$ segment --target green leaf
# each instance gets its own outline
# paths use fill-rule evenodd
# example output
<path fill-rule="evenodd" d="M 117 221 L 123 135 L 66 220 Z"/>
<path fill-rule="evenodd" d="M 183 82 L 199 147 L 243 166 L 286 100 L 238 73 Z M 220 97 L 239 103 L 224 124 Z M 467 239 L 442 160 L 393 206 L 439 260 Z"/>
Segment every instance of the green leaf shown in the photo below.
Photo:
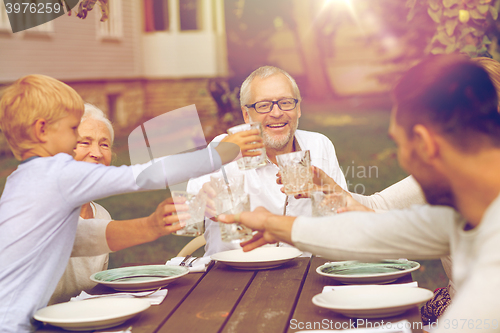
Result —
<path fill-rule="evenodd" d="M 474 9 L 469 11 L 472 18 L 475 19 L 483 19 L 483 20 L 485 19 L 485 15 L 481 14 L 477 9 Z"/>
<path fill-rule="evenodd" d="M 410 8 L 406 20 L 407 18 L 407 22 L 410 22 L 414 17 L 416 12 L 415 8 L 416 0 L 407 0 L 406 7 Z"/>
<path fill-rule="evenodd" d="M 456 27 L 458 23 L 458 20 L 456 19 L 448 19 L 445 24 L 446 30 L 446 34 L 447 32 L 448 36 L 452 36 L 454 33 Z"/>
<path fill-rule="evenodd" d="M 459 15 L 459 9 L 457 8 L 453 8 L 455 9 L 445 9 L 444 12 L 444 16 L 451 17 L 455 17 Z"/>
<path fill-rule="evenodd" d="M 438 0 L 429 0 L 429 5 L 432 10 L 437 11 L 440 9 L 440 4 Z"/>
<path fill-rule="evenodd" d="M 476 31 L 476 29 L 472 27 L 466 27 L 462 29 L 461 34 L 459 38 L 460 39 L 461 39 L 465 36 L 470 33 L 472 33 Z"/>
<path fill-rule="evenodd" d="M 493 20 L 497 20 L 498 16 L 498 11 L 495 7 L 491 6 L 489 6 L 489 10 L 491 15 L 493 19 Z"/>
<path fill-rule="evenodd" d="M 477 54 L 483 54 L 487 52 L 487 49 L 484 45 L 481 49 L 477 50 Z"/>
<path fill-rule="evenodd" d="M 482 44 L 486 45 L 491 44 L 491 40 L 487 37 L 489 36 L 484 35 L 486 36 L 483 37 Z"/>
<path fill-rule="evenodd" d="M 432 55 L 433 54 L 441 54 L 445 53 L 445 49 L 441 47 L 436 47 L 434 48 L 430 51 Z"/>
<path fill-rule="evenodd" d="M 474 30 L 472 34 L 477 37 L 481 37 L 483 36 L 485 32 L 482 30 L 477 29 L 475 30 Z"/>
<path fill-rule="evenodd" d="M 451 37 L 446 34 L 448 33 L 446 33 L 442 31 L 441 33 L 440 31 L 436 39 L 442 44 L 446 46 L 448 46 L 452 44 L 455 44 L 456 40 L 456 37 L 454 36 Z"/>
<path fill-rule="evenodd" d="M 445 53 L 449 54 L 454 52 L 457 48 L 458 47 L 454 44 L 450 45 L 448 45 L 445 50 Z"/>
<path fill-rule="evenodd" d="M 442 13 L 441 9 L 436 12 L 437 11 L 432 11 L 429 7 L 427 11 L 429 15 L 433 20 L 433 21 L 437 23 L 441 23 L 441 19 Z"/>
<path fill-rule="evenodd" d="M 443 4 L 445 8 L 450 8 L 450 7 L 459 3 L 459 0 L 443 0 Z"/>
<path fill-rule="evenodd" d="M 467 45 L 461 49 L 460 52 L 466 53 L 470 53 L 475 52 L 477 53 L 477 48 L 473 45 Z"/>
<path fill-rule="evenodd" d="M 438 33 L 435 33 L 430 42 L 430 44 L 433 44 L 438 38 Z"/>
<path fill-rule="evenodd" d="M 478 11 L 482 14 L 486 14 L 487 13 L 490 6 L 486 4 L 487 5 L 479 5 L 476 7 Z"/>

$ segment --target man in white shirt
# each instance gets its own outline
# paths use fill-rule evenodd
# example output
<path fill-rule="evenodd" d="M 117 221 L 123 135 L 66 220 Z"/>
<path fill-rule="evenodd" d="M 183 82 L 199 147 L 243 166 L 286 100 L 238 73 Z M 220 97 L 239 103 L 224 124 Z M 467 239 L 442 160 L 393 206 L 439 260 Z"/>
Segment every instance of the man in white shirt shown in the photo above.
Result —
<path fill-rule="evenodd" d="M 284 241 L 304 250 L 336 260 L 349 259 L 371 260 L 404 257 L 414 259 L 438 258 L 451 254 L 453 261 L 452 271 L 456 292 L 450 306 L 436 324 L 437 332 L 477 331 L 500 332 L 500 216 L 500 118 L 497 94 L 489 77 L 483 68 L 457 55 L 430 56 L 406 73 L 394 90 L 395 106 L 393 110 L 389 132 L 398 146 L 398 156 L 401 166 L 414 176 L 421 187 L 430 205 L 416 206 L 406 210 L 396 210 L 380 214 L 355 212 L 320 218 L 276 216 L 262 208 L 232 216 L 218 216 L 221 221 L 229 222 L 238 221 L 258 231 L 257 235 L 243 246 L 246 251 L 267 243 Z"/>
<path fill-rule="evenodd" d="M 256 169 L 243 171 L 238 168 L 237 163 L 231 163 L 223 168 L 229 177 L 234 174 L 245 174 L 245 191 L 250 194 L 251 208 L 262 206 L 275 214 L 296 216 L 300 215 L 311 216 L 311 199 L 296 199 L 292 196 L 287 196 L 280 191 L 281 185 L 276 184 L 276 175 L 279 170 L 276 160 L 277 155 L 303 150 L 309 150 L 312 164 L 322 169 L 344 189 L 347 189 L 345 178 L 339 166 L 334 147 L 330 140 L 322 134 L 307 131 L 297 130 L 299 119 L 301 115 L 301 98 L 299 89 L 294 79 L 286 72 L 278 68 L 270 66 L 263 66 L 254 71 L 242 84 L 240 102 L 243 115 L 245 122 L 260 122 L 262 126 L 262 133 L 267 155 L 267 161 L 266 165 Z M 239 248 L 238 244 L 222 243 L 218 223 L 206 218 L 205 235 L 206 243 L 205 252 L 206 256 L 219 252 Z M 188 192 L 197 193 L 204 187 L 206 193 L 210 193 L 205 184 L 210 181 L 210 174 L 202 177 L 190 180 L 187 188 Z M 226 134 L 217 137 L 212 141 L 219 142 Z"/>

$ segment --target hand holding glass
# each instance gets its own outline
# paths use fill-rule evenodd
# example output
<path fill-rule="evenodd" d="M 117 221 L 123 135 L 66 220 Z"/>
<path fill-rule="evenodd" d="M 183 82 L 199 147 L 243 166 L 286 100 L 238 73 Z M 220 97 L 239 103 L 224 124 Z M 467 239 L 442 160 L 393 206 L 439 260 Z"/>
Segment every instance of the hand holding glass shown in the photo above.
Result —
<path fill-rule="evenodd" d="M 280 170 L 281 176 L 281 180 L 284 186 L 284 192 L 288 195 L 293 195 L 306 192 L 312 188 L 313 184 L 312 180 L 313 178 L 311 167 L 310 151 L 308 149 L 304 151 L 299 151 L 281 155 L 277 155 L 277 160 Z"/>
<path fill-rule="evenodd" d="M 254 169 L 260 166 L 265 165 L 266 157 L 266 152 L 265 147 L 255 149 L 251 149 L 244 152 L 242 148 L 243 157 L 237 161 L 238 165 L 241 170 Z M 227 132 L 231 135 L 238 133 L 257 129 L 259 132 L 259 137 L 262 138 L 262 127 L 261 123 L 257 122 L 253 122 L 251 123 L 247 123 L 230 128 Z M 254 144 L 258 142 L 250 142 Z M 249 155 L 251 156 L 244 156 Z"/>
<path fill-rule="evenodd" d="M 174 225 L 180 223 L 186 224 L 183 228 L 175 232 L 176 235 L 185 236 L 201 236 L 204 232 L 204 215 L 206 202 L 207 198 L 205 194 L 201 193 L 197 195 L 190 194 L 184 191 L 172 191 L 172 197 L 175 203 L 177 199 L 181 198 L 185 198 L 185 202 L 184 204 L 189 206 L 188 212 L 190 215 L 190 219 L 180 222 L 174 223 Z"/>
<path fill-rule="evenodd" d="M 330 193 L 316 192 L 311 193 L 312 207 L 312 216 L 318 217 L 321 216 L 326 216 L 336 214 L 338 209 L 347 205 L 346 196 L 345 192 L 334 192 Z"/>
<path fill-rule="evenodd" d="M 249 195 L 244 192 L 244 175 L 235 175 L 227 178 L 227 183 L 225 178 L 212 176 L 211 179 L 211 183 L 213 188 L 217 194 L 214 200 L 216 212 L 217 215 L 224 214 L 235 214 L 250 210 L 250 200 Z M 219 223 L 222 241 L 234 243 L 239 243 L 251 239 L 252 235 L 252 230 L 238 223 L 230 224 Z"/>

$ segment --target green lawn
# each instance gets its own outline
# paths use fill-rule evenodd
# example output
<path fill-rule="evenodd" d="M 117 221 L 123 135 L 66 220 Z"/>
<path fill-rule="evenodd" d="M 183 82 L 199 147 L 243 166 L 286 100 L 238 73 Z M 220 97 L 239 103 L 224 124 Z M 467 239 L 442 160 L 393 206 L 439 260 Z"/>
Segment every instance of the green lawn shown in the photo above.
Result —
<path fill-rule="evenodd" d="M 324 134 L 331 139 L 335 146 L 339 162 L 352 191 L 368 195 L 381 190 L 394 183 L 406 177 L 406 173 L 398 167 L 395 146 L 387 135 L 389 120 L 389 108 L 366 111 L 352 111 L 340 108 L 334 105 L 319 105 L 303 103 L 299 128 L 306 130 L 316 131 Z M 118 267 L 126 263 L 164 262 L 175 255 L 192 238 L 169 235 L 161 238 L 154 242 L 133 247 L 110 255 L 110 268 Z M 156 209 L 157 204 L 169 196 L 168 190 L 116 196 L 98 201 L 108 210 L 113 218 L 117 220 L 135 218 L 148 215 Z M 421 286 L 432 290 L 446 285 L 447 280 L 439 260 L 421 261 L 422 267 L 414 276 Z M 114 150 L 117 156 L 114 165 L 130 164 L 128 153 L 126 136 L 118 136 L 116 140 Z M 0 159 L 0 192 L 5 184 L 5 177 L 16 165 L 14 158 L 5 158 Z M 200 250 L 195 254 L 200 255 L 204 252 Z"/>

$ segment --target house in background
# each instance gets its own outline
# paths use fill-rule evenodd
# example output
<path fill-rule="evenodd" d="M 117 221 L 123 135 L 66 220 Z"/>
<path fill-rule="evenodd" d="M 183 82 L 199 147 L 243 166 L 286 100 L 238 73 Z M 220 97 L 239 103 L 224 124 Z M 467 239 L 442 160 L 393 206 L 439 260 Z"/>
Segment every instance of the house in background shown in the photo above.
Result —
<path fill-rule="evenodd" d="M 96 105 L 106 112 L 117 128 L 123 128 L 135 125 L 140 121 L 191 104 L 196 104 L 200 116 L 217 114 L 217 107 L 208 90 L 208 83 L 212 79 L 226 76 L 228 71 L 225 33 L 223 0 L 109 0 L 110 16 L 106 22 L 100 22 L 100 11 L 97 4 L 84 20 L 75 17 L 75 12 L 70 16 L 65 15 L 42 25 L 17 33 L 12 33 L 4 5 L 0 4 L 0 86 L 6 86 L 22 76 L 35 73 L 47 75 L 63 81 L 73 87 L 86 101 Z"/>

